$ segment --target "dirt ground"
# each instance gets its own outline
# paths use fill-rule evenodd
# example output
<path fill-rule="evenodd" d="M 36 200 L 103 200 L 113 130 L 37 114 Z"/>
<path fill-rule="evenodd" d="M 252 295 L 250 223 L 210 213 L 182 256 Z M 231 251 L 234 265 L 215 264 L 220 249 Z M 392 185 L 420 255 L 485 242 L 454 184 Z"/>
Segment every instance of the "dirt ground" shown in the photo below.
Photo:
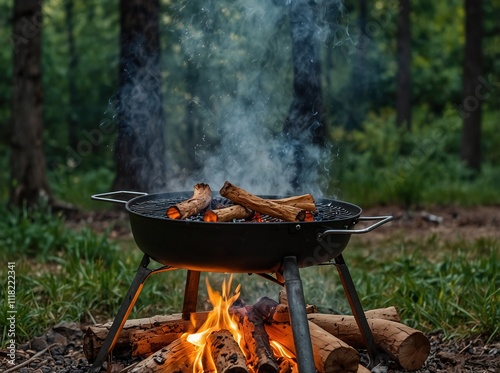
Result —
<path fill-rule="evenodd" d="M 375 241 L 387 239 L 390 235 L 400 235 L 409 238 L 414 238 L 433 235 L 437 235 L 441 241 L 461 239 L 472 240 L 486 237 L 500 239 L 500 206 L 449 207 L 437 207 L 421 209 L 406 210 L 398 206 L 383 206 L 385 207 L 370 208 L 363 211 L 362 216 L 373 216 L 390 215 L 394 217 L 393 221 L 373 231 L 368 235 L 364 235 L 367 241 Z"/>

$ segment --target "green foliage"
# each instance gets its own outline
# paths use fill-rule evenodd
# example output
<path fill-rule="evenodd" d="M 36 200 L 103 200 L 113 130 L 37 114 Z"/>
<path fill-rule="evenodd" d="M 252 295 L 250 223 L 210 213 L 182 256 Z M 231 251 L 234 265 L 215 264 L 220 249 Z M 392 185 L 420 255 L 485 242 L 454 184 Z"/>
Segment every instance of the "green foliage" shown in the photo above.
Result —
<path fill-rule="evenodd" d="M 110 207 L 108 205 L 90 199 L 91 195 L 102 192 L 108 191 L 112 183 L 114 177 L 114 173 L 110 172 L 111 164 L 108 167 L 102 166 L 90 170 L 86 169 L 82 170 L 78 168 L 65 167 L 61 167 L 49 173 L 49 181 L 52 187 L 53 193 L 61 200 L 83 209 L 88 210 L 97 210 Z"/>
<path fill-rule="evenodd" d="M 458 159 L 461 127 L 461 120 L 458 115 L 450 111 L 442 117 L 425 117 L 422 110 L 416 118 L 412 132 L 405 132 L 394 127 L 394 118 L 391 112 L 385 115 L 370 115 L 362 129 L 350 132 L 339 129 L 332 132 L 332 136 L 337 142 L 341 156 L 334 164 L 335 174 L 330 187 L 331 191 L 341 191 L 340 198 L 358 202 L 364 206 L 393 203 L 402 204 L 406 206 L 436 204 L 459 204 L 466 205 L 499 203 L 500 199 L 496 190 L 500 177 L 500 170 L 495 159 L 499 141 L 495 123 L 499 118 L 499 113 L 488 113 L 485 117 L 483 129 L 484 133 L 483 150 L 484 165 L 481 174 L 476 174 L 466 169 Z"/>

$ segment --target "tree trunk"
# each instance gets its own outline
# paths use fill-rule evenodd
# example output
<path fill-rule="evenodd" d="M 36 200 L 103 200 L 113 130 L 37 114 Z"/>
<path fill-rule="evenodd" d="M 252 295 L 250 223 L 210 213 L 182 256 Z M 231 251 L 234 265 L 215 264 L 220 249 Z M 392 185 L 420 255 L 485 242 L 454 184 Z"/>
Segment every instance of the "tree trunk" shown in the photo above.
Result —
<path fill-rule="evenodd" d="M 12 112 L 10 146 L 11 150 L 10 167 L 11 171 L 10 204 L 20 206 L 24 204 L 35 205 L 42 196 L 52 200 L 46 177 L 46 168 L 43 147 L 43 137 L 41 63 L 41 49 L 42 5 L 40 0 L 16 0 L 14 4 L 13 17 L 13 71 Z"/>
<path fill-rule="evenodd" d="M 348 103 L 349 108 L 348 113 L 346 126 L 348 130 L 353 130 L 360 127 L 364 119 L 367 109 L 367 74 L 368 64 L 367 55 L 369 46 L 371 41 L 366 32 L 367 20 L 367 0 L 359 0 L 359 15 L 358 20 L 359 36 L 357 42 L 355 54 L 353 58 L 353 67 L 351 73 L 351 90 L 350 99 Z"/>
<path fill-rule="evenodd" d="M 68 123 L 69 127 L 68 132 L 69 146 L 73 149 L 77 149 L 78 141 L 78 130 L 77 111 L 78 103 L 76 83 L 76 70 L 78 62 L 75 45 L 74 36 L 74 24 L 73 20 L 74 8 L 74 0 L 68 0 L 65 4 L 65 12 L 67 31 L 68 51 L 69 57 L 68 74 L 69 96 L 69 108 Z"/>
<path fill-rule="evenodd" d="M 120 44 L 121 44 L 119 77 L 120 83 L 120 91 L 118 97 L 118 135 L 115 149 L 116 175 L 113 186 L 114 190 L 127 189 L 149 192 L 157 191 L 165 187 L 165 151 L 162 106 L 161 79 L 159 64 L 160 56 L 159 23 L 159 0 L 121 0 L 120 5 L 121 27 Z"/>
<path fill-rule="evenodd" d="M 407 131 L 411 130 L 411 71 L 411 35 L 410 12 L 410 0 L 400 0 L 400 11 L 398 17 L 397 48 L 397 62 L 398 66 L 397 75 L 396 106 L 396 123 L 398 127 L 406 126 Z"/>
<path fill-rule="evenodd" d="M 482 52 L 482 0 L 465 0 L 466 24 L 466 35 L 464 65 L 463 88 L 463 125 L 461 145 L 461 158 L 469 168 L 480 171 L 481 165 L 481 99 L 477 93 L 481 84 L 480 80 L 481 76 Z"/>
<path fill-rule="evenodd" d="M 292 48 L 292 57 L 294 76 L 293 86 L 294 96 L 285 122 L 284 131 L 286 137 L 293 142 L 296 171 L 296 176 L 292 183 L 295 192 L 301 191 L 299 186 L 303 184 L 306 178 L 306 172 L 315 165 L 317 160 L 311 165 L 306 163 L 304 144 L 311 144 L 319 146 L 324 145 L 326 135 L 323 120 L 323 108 L 321 82 L 321 70 L 319 46 L 315 33 L 316 29 L 317 10 L 313 2 L 306 0 L 292 0 L 289 7 Z"/>

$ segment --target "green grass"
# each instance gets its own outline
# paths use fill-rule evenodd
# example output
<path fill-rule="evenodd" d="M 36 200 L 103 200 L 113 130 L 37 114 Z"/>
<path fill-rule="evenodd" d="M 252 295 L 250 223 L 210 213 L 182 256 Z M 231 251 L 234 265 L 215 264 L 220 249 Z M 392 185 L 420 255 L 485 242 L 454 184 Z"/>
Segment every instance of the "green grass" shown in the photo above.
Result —
<path fill-rule="evenodd" d="M 102 322 L 113 318 L 125 293 L 131 283 L 142 254 L 131 242 L 114 243 L 108 240 L 105 235 L 97 235 L 87 229 L 75 231 L 66 227 L 62 218 L 45 211 L 8 211 L 3 208 L 0 224 L 0 257 L 2 265 L 0 269 L 0 298 L 6 299 L 7 262 L 16 262 L 16 322 L 18 343 L 28 340 L 61 321 Z M 439 237 L 433 236 L 420 241 L 394 237 L 383 242 L 372 252 L 354 240 L 346 251 L 345 256 L 364 307 L 370 309 L 392 305 L 397 307 L 404 323 L 426 332 L 440 330 L 450 337 L 483 334 L 492 340 L 500 337 L 498 323 L 500 312 L 499 242 L 491 240 L 440 242 Z M 179 312 L 182 307 L 185 276 L 184 269 L 153 276 L 147 281 L 131 317 L 141 317 Z M 350 313 L 335 266 L 306 267 L 301 272 L 307 302 L 316 305 L 324 312 Z M 255 275 L 236 274 L 234 284 L 242 283 L 242 299 L 250 304 L 263 295 L 277 299 L 280 287 Z M 199 309 L 207 309 L 205 284 L 200 282 Z M 226 274 L 208 274 L 211 284 L 217 290 Z M 1 346 L 5 344 L 7 326 L 3 317 L 0 321 Z M 0 313 L 7 314 L 7 302 L 1 302 Z"/>

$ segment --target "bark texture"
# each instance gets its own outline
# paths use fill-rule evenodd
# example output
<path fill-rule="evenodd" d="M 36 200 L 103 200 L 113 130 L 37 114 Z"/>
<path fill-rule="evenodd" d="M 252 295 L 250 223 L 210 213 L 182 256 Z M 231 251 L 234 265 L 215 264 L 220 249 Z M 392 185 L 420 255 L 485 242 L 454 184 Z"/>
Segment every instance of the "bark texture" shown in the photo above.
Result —
<path fill-rule="evenodd" d="M 483 95 L 477 93 L 485 90 L 482 86 L 483 79 L 481 79 L 482 67 L 482 42 L 483 34 L 482 25 L 483 19 L 482 4 L 482 0 L 465 0 L 466 22 L 466 36 L 463 77 L 463 104 L 459 113 L 463 116 L 463 124 L 461 146 L 461 158 L 467 167 L 479 171 L 481 167 L 481 128 L 482 110 L 481 110 Z"/>
<path fill-rule="evenodd" d="M 13 52 L 12 116 L 11 123 L 10 146 L 11 151 L 10 160 L 11 182 L 9 200 L 10 204 L 20 206 L 24 204 L 31 205 L 37 204 L 42 196 L 52 200 L 46 177 L 46 169 L 43 145 L 42 95 L 41 46 L 42 16 L 42 3 L 38 0 L 14 0 L 12 44 Z"/>
<path fill-rule="evenodd" d="M 400 11 L 398 15 L 397 50 L 397 60 L 398 68 L 397 73 L 396 112 L 396 122 L 398 126 L 405 126 L 407 130 L 411 130 L 411 115 L 412 111 L 411 102 L 411 34 L 410 11 L 410 0 L 400 0 Z"/>
<path fill-rule="evenodd" d="M 118 133 L 115 150 L 116 174 L 113 189 L 118 190 L 132 190 L 148 192 L 157 191 L 165 187 L 165 151 L 162 108 L 161 79 L 159 64 L 160 58 L 159 17 L 159 0 L 121 0 L 120 5 L 121 26 L 120 45 L 120 68 L 119 72 L 120 90 L 118 97 Z"/>

